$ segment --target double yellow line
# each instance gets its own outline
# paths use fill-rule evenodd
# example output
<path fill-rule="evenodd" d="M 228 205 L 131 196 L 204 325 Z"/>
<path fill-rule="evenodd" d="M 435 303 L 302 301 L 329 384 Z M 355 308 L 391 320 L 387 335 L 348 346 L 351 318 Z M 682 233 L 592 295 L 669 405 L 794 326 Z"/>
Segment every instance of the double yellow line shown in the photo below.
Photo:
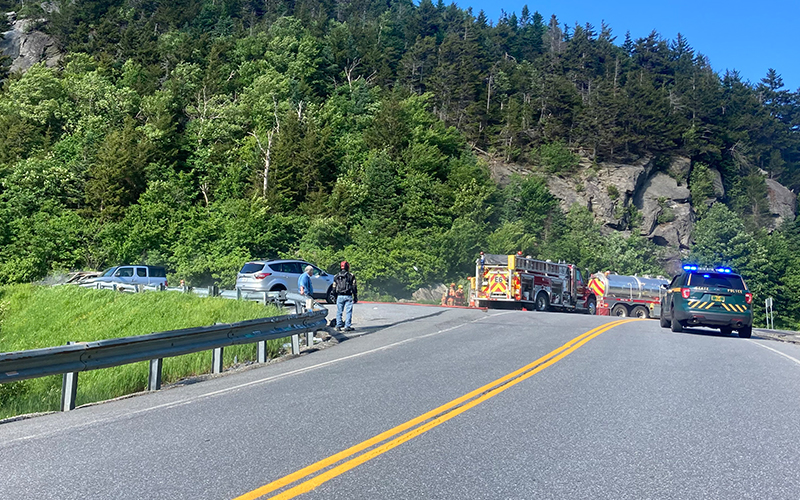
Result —
<path fill-rule="evenodd" d="M 295 483 L 327 468 L 327 470 L 275 495 L 271 499 L 290 499 L 314 489 L 324 483 L 420 435 L 495 396 L 561 360 L 597 336 L 619 325 L 640 320 L 636 319 L 625 319 L 604 324 L 577 337 L 531 363 L 519 369 L 426 413 L 329 457 L 238 497 L 233 500 L 251 500 L 256 499 Z"/>

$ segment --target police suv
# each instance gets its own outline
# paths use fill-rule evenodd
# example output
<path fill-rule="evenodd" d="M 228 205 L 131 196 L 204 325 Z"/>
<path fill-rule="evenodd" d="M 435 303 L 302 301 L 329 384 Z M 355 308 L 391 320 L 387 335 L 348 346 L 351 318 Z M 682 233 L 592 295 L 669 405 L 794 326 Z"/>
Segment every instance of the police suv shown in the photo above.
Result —
<path fill-rule="evenodd" d="M 662 301 L 662 310 L 660 322 L 662 328 L 671 328 L 673 332 L 681 332 L 684 327 L 699 326 L 718 328 L 722 334 L 729 334 L 735 329 L 741 338 L 751 338 L 753 317 L 752 306 L 752 293 L 748 291 L 743 279 L 728 267 L 705 268 L 691 264 L 683 265 L 683 272 L 674 278 L 669 285 L 665 285 L 666 293 Z"/>

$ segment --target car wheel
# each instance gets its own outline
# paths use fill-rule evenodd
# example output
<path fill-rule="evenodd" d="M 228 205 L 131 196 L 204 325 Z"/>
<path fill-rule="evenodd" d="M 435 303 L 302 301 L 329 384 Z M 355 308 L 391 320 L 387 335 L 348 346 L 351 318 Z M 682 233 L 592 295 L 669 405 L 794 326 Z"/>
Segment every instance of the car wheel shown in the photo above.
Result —
<path fill-rule="evenodd" d="M 611 316 L 623 317 L 627 317 L 628 315 L 628 310 L 626 306 L 622 304 L 616 304 L 611 310 L 610 315 L 611 313 Z"/>
<path fill-rule="evenodd" d="M 674 332 L 679 333 L 683 331 L 683 327 L 681 323 L 676 319 L 675 320 L 674 315 L 671 321 L 671 331 Z"/>
<path fill-rule="evenodd" d="M 550 306 L 549 302 L 549 298 L 548 298 L 546 293 L 540 292 L 536 298 L 536 307 L 537 311 L 548 311 Z"/>
<path fill-rule="evenodd" d="M 752 327 L 750 326 L 751 327 L 746 327 L 738 329 L 738 334 L 740 338 L 750 338 L 752 333 Z"/>
<path fill-rule="evenodd" d="M 332 286 L 330 286 L 326 294 L 326 301 L 328 304 L 332 304 L 336 303 L 337 297 L 334 290 Z"/>
<path fill-rule="evenodd" d="M 597 311 L 596 305 L 596 301 L 593 297 L 589 299 L 587 308 L 588 310 L 588 314 L 591 315 L 596 315 Z"/>
<path fill-rule="evenodd" d="M 285 285 L 279 284 L 274 286 L 269 290 L 272 292 L 284 291 L 288 289 L 284 286 Z"/>
<path fill-rule="evenodd" d="M 649 318 L 649 314 L 648 309 L 642 306 L 635 306 L 631 312 L 631 316 L 637 318 L 641 319 L 645 319 Z"/>
<path fill-rule="evenodd" d="M 663 328 L 670 328 L 670 320 L 666 318 L 663 311 L 662 310 L 662 314 L 660 318 L 660 326 Z"/>
<path fill-rule="evenodd" d="M 724 335 L 730 335 L 732 332 L 734 330 L 730 327 L 720 327 L 720 333 Z"/>

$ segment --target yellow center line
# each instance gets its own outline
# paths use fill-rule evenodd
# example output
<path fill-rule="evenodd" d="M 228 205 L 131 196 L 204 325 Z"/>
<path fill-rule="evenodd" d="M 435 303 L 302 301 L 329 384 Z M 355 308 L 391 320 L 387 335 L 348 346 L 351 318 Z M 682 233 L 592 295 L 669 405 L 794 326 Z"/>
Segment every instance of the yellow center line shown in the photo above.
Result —
<path fill-rule="evenodd" d="M 289 499 L 312 490 L 325 482 L 398 446 L 481 403 L 554 364 L 579 348 L 593 338 L 621 324 L 641 320 L 635 319 L 626 319 L 604 324 L 577 337 L 531 363 L 467 394 L 365 441 L 252 491 L 238 497 L 233 500 L 253 500 L 286 486 L 328 467 L 416 426 L 423 422 L 427 422 L 400 436 L 289 489 L 270 499 Z"/>

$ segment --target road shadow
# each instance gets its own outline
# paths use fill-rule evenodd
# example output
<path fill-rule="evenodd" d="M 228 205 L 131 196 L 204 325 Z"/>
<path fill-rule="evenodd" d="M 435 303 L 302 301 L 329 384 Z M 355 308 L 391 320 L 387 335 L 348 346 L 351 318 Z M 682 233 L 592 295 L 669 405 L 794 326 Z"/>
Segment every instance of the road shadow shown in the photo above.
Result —
<path fill-rule="evenodd" d="M 420 320 L 438 316 L 444 314 L 447 310 L 442 310 L 430 314 L 383 324 L 360 327 L 356 325 L 355 330 L 351 332 L 339 332 L 330 326 L 326 327 L 325 331 L 334 339 L 338 342 L 342 342 L 347 340 L 376 332 L 380 330 L 395 326 Z"/>
<path fill-rule="evenodd" d="M 713 337 L 737 339 L 741 338 L 735 329 L 731 334 L 723 334 L 720 330 L 700 327 L 684 327 L 682 333 L 686 334 L 709 337 Z M 751 338 L 754 339 L 763 339 L 754 333 Z"/>

